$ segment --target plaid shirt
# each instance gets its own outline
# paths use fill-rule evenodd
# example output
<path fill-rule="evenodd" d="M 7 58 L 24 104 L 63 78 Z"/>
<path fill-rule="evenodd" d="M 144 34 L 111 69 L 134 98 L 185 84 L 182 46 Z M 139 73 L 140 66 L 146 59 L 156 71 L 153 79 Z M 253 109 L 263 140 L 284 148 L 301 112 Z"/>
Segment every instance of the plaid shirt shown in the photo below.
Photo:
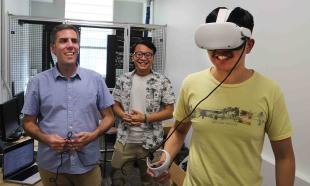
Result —
<path fill-rule="evenodd" d="M 150 114 L 151 113 L 160 111 L 163 105 L 175 103 L 175 95 L 173 91 L 172 85 L 169 79 L 163 75 L 159 73 L 153 71 L 151 78 L 147 81 L 146 96 L 146 112 Z M 129 112 L 130 106 L 130 94 L 132 87 L 132 82 L 135 71 L 124 74 L 117 79 L 115 87 L 113 91 L 114 100 L 120 102 L 125 112 Z M 163 139 L 164 134 L 162 125 L 160 121 L 145 123 L 147 130 L 151 132 L 145 133 L 143 142 L 142 146 L 146 149 L 152 148 L 153 147 L 160 143 Z M 125 144 L 127 140 L 129 132 L 129 128 L 127 124 L 123 121 L 118 123 L 118 128 L 117 139 L 120 143 Z M 145 135 L 150 133 L 152 135 Z"/>

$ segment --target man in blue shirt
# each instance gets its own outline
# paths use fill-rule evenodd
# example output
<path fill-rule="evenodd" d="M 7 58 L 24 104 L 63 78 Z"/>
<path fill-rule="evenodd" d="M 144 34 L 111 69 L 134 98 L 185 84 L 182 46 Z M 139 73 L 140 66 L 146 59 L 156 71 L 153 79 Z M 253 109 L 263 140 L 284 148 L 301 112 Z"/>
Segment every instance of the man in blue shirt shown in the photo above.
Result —
<path fill-rule="evenodd" d="M 100 170 L 98 163 L 100 156 L 98 137 L 108 130 L 112 125 L 114 121 L 114 116 L 111 107 L 114 103 L 113 99 L 101 75 L 95 72 L 82 68 L 77 65 L 77 59 L 79 51 L 79 32 L 74 26 L 62 24 L 55 27 L 51 34 L 51 44 L 50 49 L 57 57 L 57 63 L 55 67 L 38 74 L 29 83 L 27 89 L 24 106 L 22 112 L 24 115 L 24 128 L 27 134 L 39 141 L 38 154 L 38 162 L 40 174 L 44 185 L 101 185 L 101 180 Z"/>

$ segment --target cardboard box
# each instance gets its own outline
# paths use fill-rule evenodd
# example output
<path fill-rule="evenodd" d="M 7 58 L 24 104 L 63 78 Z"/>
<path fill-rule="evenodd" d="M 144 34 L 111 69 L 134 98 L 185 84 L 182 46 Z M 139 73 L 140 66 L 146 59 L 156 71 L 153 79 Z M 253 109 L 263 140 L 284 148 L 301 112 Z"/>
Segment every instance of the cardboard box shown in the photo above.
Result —
<path fill-rule="evenodd" d="M 171 180 L 175 185 L 179 186 L 183 186 L 183 182 L 186 174 L 184 170 L 179 167 L 178 165 L 173 162 L 169 170 L 169 172 L 171 176 Z"/>

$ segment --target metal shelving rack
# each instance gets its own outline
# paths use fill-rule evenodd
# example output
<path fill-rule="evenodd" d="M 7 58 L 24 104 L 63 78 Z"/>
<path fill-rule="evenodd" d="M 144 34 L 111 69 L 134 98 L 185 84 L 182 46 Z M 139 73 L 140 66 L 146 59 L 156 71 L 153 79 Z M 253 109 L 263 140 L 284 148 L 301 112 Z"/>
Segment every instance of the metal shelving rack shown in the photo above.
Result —
<path fill-rule="evenodd" d="M 46 41 L 44 41 L 44 27 L 50 24 L 61 23 L 72 24 L 81 27 L 111 29 L 116 32 L 116 30 L 123 30 L 123 49 L 121 57 L 123 63 L 122 68 L 116 69 L 116 77 L 130 70 L 130 46 L 133 32 L 140 31 L 148 34 L 147 36 L 152 38 L 153 42 L 157 48 L 157 52 L 154 60 L 153 70 L 161 73 L 165 73 L 166 45 L 166 25 L 141 24 L 112 22 L 92 21 L 69 19 L 59 19 L 38 17 L 26 16 L 9 15 L 9 28 L 8 35 L 9 39 L 8 44 L 8 69 L 9 75 L 7 84 L 10 85 L 14 82 L 15 88 L 15 92 L 19 92 L 25 90 L 28 80 L 36 74 L 49 68 L 49 63 L 42 60 L 47 55 L 49 51 L 43 49 Z"/>

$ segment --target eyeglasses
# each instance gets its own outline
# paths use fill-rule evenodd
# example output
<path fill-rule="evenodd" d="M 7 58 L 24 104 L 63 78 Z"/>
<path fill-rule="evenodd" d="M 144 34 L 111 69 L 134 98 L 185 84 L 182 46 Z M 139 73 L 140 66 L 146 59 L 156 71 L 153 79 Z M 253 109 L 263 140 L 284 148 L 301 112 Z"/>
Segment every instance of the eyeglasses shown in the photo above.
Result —
<path fill-rule="evenodd" d="M 142 58 L 143 56 L 148 59 L 152 58 L 153 57 L 153 53 L 149 52 L 144 52 L 146 53 L 142 52 L 134 52 L 133 55 L 134 56 L 137 58 Z"/>

